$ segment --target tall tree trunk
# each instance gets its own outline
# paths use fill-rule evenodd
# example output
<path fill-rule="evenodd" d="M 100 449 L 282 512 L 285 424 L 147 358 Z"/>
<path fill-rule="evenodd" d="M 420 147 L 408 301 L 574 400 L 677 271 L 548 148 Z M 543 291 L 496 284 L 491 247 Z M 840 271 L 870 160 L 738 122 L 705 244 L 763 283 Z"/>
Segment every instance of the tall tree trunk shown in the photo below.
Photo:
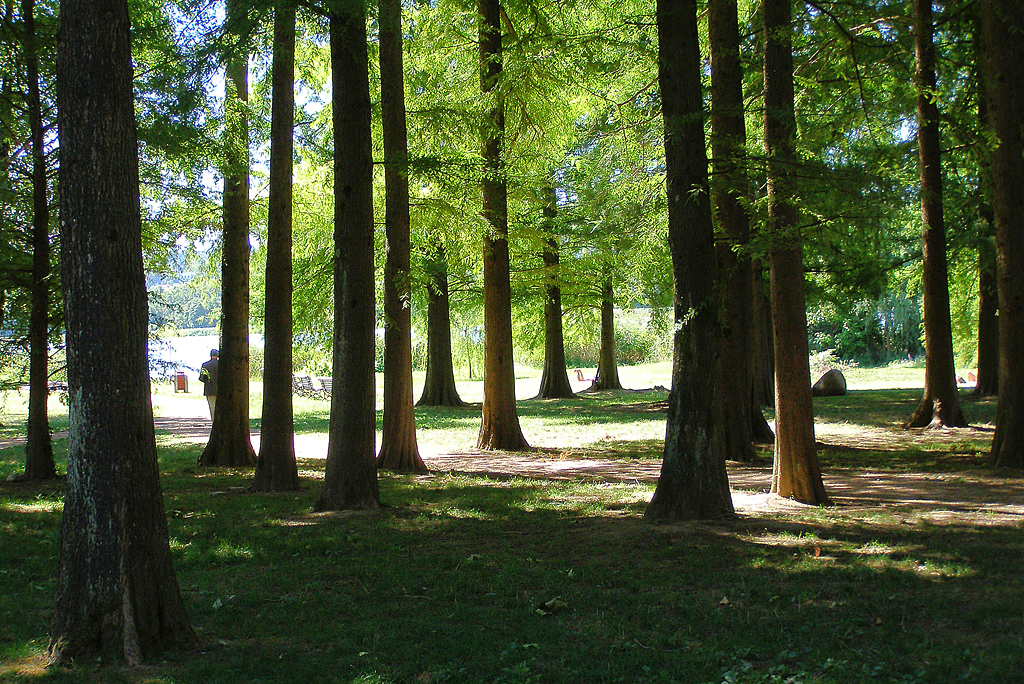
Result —
<path fill-rule="evenodd" d="M 711 99 L 712 149 L 715 181 L 712 186 L 712 202 L 725 238 L 716 245 L 720 274 L 725 281 L 725 317 L 723 354 L 726 361 L 721 364 L 721 383 L 729 392 L 723 402 L 724 424 L 729 427 L 724 431 L 726 460 L 756 462 L 757 455 L 753 447 L 754 411 L 761 412 L 748 397 L 746 390 L 752 386 L 750 339 L 752 335 L 751 317 L 753 301 L 751 260 L 746 249 L 749 238 L 749 220 L 743 204 L 749 193 L 745 152 L 746 138 L 739 43 L 738 14 L 735 0 L 708 3 L 708 26 L 711 51 L 712 83 Z"/>
<path fill-rule="evenodd" d="M 756 444 L 774 444 L 775 435 L 761 410 L 763 406 L 774 406 L 774 355 L 773 332 L 771 321 L 771 304 L 765 293 L 762 262 L 758 259 L 751 259 L 752 296 L 751 333 L 748 343 L 748 353 L 750 357 L 751 383 L 751 391 L 749 399 L 751 404 L 750 415 L 752 422 L 752 439 Z"/>
<path fill-rule="evenodd" d="M 979 397 L 998 395 L 998 375 L 999 353 L 998 330 L 998 283 L 994 243 L 995 221 L 992 206 L 992 178 L 990 161 L 986 151 L 979 160 L 979 202 L 978 213 L 984 227 L 978 243 L 979 295 L 976 382 L 973 394 Z M 987 80 L 986 68 L 987 56 L 981 8 L 975 7 L 973 12 L 975 72 L 977 78 L 978 120 L 983 129 L 989 128 Z"/>
<path fill-rule="evenodd" d="M 403 73 L 401 0 L 379 0 L 379 39 L 381 82 L 381 95 L 385 164 L 385 224 L 387 247 L 384 277 L 385 346 L 384 359 L 384 399 L 382 443 L 376 467 L 401 472 L 428 472 L 427 468 L 419 454 L 413 405 L 411 298 L 410 262 L 411 258 L 408 155 Z"/>
<path fill-rule="evenodd" d="M 172 565 L 159 476 L 147 360 L 148 310 L 143 268 L 137 146 L 129 30 L 129 7 L 124 0 L 62 0 L 60 10 L 60 35 L 56 75 L 60 146 L 61 261 L 67 328 L 67 363 L 70 391 L 69 450 L 55 603 L 48 650 L 53 663 L 125 661 L 133 666 L 167 649 L 192 649 L 199 643 L 189 623 Z"/>
<path fill-rule="evenodd" d="M 994 246 L 989 240 L 984 240 L 978 250 L 979 284 L 979 304 L 976 384 L 974 394 L 981 397 L 998 395 L 999 389 L 999 349 L 998 284 Z M 991 221 L 991 212 L 987 212 Z"/>
<path fill-rule="evenodd" d="M 703 519 L 728 517 L 734 514 L 725 464 L 720 368 L 719 309 L 715 287 L 714 236 L 709 198 L 703 120 L 696 0 L 658 0 L 659 74 L 665 132 L 666 178 L 669 218 L 669 241 L 673 264 L 675 329 L 672 390 L 670 395 L 663 464 L 657 487 L 644 516 L 654 519 Z"/>
<path fill-rule="evenodd" d="M 546 284 L 545 289 L 544 324 L 545 343 L 543 367 L 538 398 L 568 398 L 574 396 L 567 374 L 565 359 L 560 280 L 559 247 L 553 224 L 556 214 L 556 201 L 554 187 L 546 188 L 547 204 L 543 210 L 545 221 L 545 229 L 548 235 L 545 241 L 542 257 L 544 263 Z"/>
<path fill-rule="evenodd" d="M 1024 47 L 1024 8 L 1013 0 L 986 0 L 982 3 L 988 59 L 991 128 L 999 142 L 992 153 L 993 203 L 996 227 L 996 248 L 999 291 L 999 338 L 1000 360 L 999 391 L 995 433 L 992 446 L 992 458 L 997 466 L 1024 469 L 1024 365 L 1020 361 L 1020 352 L 1024 347 L 1024 230 L 1020 221 L 1024 213 L 1024 141 L 1021 136 L 1024 125 Z"/>
<path fill-rule="evenodd" d="M 601 292 L 601 323 L 599 361 L 591 389 L 602 390 L 621 390 L 622 386 L 617 372 L 614 324 L 614 293 L 612 279 L 609 274 L 603 282 Z"/>
<path fill-rule="evenodd" d="M 271 141 L 264 330 L 264 381 L 260 449 L 252 485 L 253 491 L 281 491 L 296 490 L 300 487 L 295 453 L 292 390 L 293 355 L 292 280 L 292 194 L 294 102 L 295 8 L 290 0 L 279 0 L 274 11 L 274 31 L 272 77 Z"/>
<path fill-rule="evenodd" d="M 425 379 L 421 397 L 416 404 L 428 406 L 448 406 L 457 407 L 466 405 L 459 396 L 454 376 L 452 347 L 447 259 L 443 243 L 437 242 L 434 258 L 426 260 L 425 267 L 429 280 L 427 288 L 428 298 L 427 321 L 427 355 Z"/>
<path fill-rule="evenodd" d="M 249 415 L 249 275 L 250 245 L 248 124 L 243 110 L 248 98 L 248 54 L 243 50 L 229 57 L 226 68 L 225 120 L 226 124 L 224 187 L 223 197 L 222 292 L 221 344 L 219 358 L 218 392 L 209 440 L 197 463 L 203 466 L 247 466 L 255 464 L 257 459 L 250 438 Z M 226 11 L 227 30 L 238 30 L 245 17 L 246 7 L 238 0 L 228 0 Z"/>
<path fill-rule="evenodd" d="M 944 426 L 966 426 L 967 422 L 961 408 L 956 382 L 949 303 L 948 275 L 942 193 L 939 118 L 936 96 L 935 58 L 933 41 L 932 0 L 915 0 L 915 17 L 918 144 L 920 163 L 920 189 L 922 212 L 923 270 L 922 282 L 926 364 L 924 394 L 905 427 L 924 427 L 934 422 Z"/>
<path fill-rule="evenodd" d="M 479 47 L 482 92 L 485 98 L 494 98 L 484 129 L 482 151 L 485 173 L 482 183 L 482 213 L 489 225 L 483 244 L 484 321 L 485 332 L 484 353 L 484 396 L 481 425 L 477 442 L 478 449 L 521 450 L 529 446 L 521 431 L 516 407 L 511 315 L 511 296 L 507 209 L 507 184 L 504 174 L 504 107 L 502 95 L 495 92 L 502 75 L 502 45 L 499 0 L 478 0 L 480 18 Z"/>
<path fill-rule="evenodd" d="M 22 0 L 22 11 L 24 26 L 24 45 L 28 91 L 27 103 L 31 136 L 33 213 L 32 234 L 33 257 L 29 332 L 30 354 L 28 422 L 25 452 L 25 478 L 29 480 L 51 479 L 56 477 L 47 407 L 49 390 L 48 382 L 50 263 L 48 186 L 42 120 L 42 108 L 39 84 L 38 51 L 34 19 L 34 0 Z"/>
<path fill-rule="evenodd" d="M 765 265 L 761 259 L 752 259 L 752 279 L 753 301 L 751 350 L 753 381 L 753 400 L 758 408 L 775 406 L 775 384 L 773 323 L 769 288 L 765 284 Z"/>
<path fill-rule="evenodd" d="M 765 110 L 765 144 L 768 161 L 768 227 L 770 234 L 771 297 L 772 301 L 776 382 L 776 433 L 772 493 L 806 503 L 819 504 L 828 502 L 816 453 L 809 367 L 801 235 L 793 199 L 795 192 L 792 176 L 795 159 L 795 125 L 793 68 L 791 46 L 792 29 L 790 0 L 764 0 L 763 7 L 766 40 L 764 66 Z"/>
<path fill-rule="evenodd" d="M 376 395 L 374 365 L 375 350 L 374 231 L 371 127 L 365 3 L 334 0 L 331 6 L 330 27 L 333 98 L 334 150 L 334 296 L 333 387 L 324 486 L 315 504 L 315 510 L 375 510 L 380 506 L 375 454 Z"/>

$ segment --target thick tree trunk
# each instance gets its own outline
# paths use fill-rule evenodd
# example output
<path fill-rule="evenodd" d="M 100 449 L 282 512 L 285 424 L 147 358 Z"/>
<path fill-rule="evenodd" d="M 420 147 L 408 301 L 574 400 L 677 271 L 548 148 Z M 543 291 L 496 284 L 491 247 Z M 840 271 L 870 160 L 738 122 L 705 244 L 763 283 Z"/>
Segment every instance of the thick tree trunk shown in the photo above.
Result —
<path fill-rule="evenodd" d="M 503 161 L 504 111 L 502 96 L 498 94 L 484 130 L 482 154 L 486 173 L 482 182 L 482 214 L 489 224 L 489 229 L 483 240 L 484 332 L 484 396 L 481 425 L 477 442 L 478 449 L 521 450 L 529 446 L 521 431 L 516 407 L 511 314 L 510 264 L 508 243 L 507 190 Z M 502 67 L 502 51 L 499 0 L 479 0 L 481 89 L 484 97 L 490 97 L 501 79 Z"/>
<path fill-rule="evenodd" d="M 129 32 L 129 7 L 123 0 L 62 0 L 57 71 L 60 149 L 61 255 L 67 330 L 67 356 L 70 393 L 69 452 L 55 604 L 48 651 L 53 663 L 124 662 L 135 665 L 167 649 L 191 649 L 199 642 L 189 623 L 172 566 L 159 476 L 147 362 L 147 299 L 143 270 L 137 148 Z"/>
<path fill-rule="evenodd" d="M 197 463 L 203 466 L 247 466 L 255 464 L 257 459 L 250 438 L 249 413 L 249 271 L 250 247 L 248 127 L 243 106 L 248 101 L 248 55 L 243 52 L 229 57 L 226 69 L 227 91 L 225 101 L 226 137 L 226 162 L 223 197 L 222 296 L 221 338 L 217 402 L 209 440 Z M 238 0 L 229 0 L 226 10 L 228 26 L 236 25 L 245 9 Z"/>
<path fill-rule="evenodd" d="M 590 389 L 601 390 L 621 390 L 622 386 L 617 372 L 614 324 L 614 294 L 611 276 L 607 276 L 602 285 L 600 347 L 598 364 L 594 380 Z"/>
<path fill-rule="evenodd" d="M 725 450 L 727 460 L 750 462 L 758 460 L 753 445 L 754 411 L 761 412 L 748 397 L 747 388 L 752 387 L 751 354 L 753 290 L 751 263 L 746 247 L 749 239 L 749 222 L 744 203 L 749 194 L 745 150 L 746 140 L 737 8 L 735 0 L 709 3 L 708 29 L 711 49 L 712 84 L 711 98 L 712 150 L 714 173 L 712 188 L 713 207 L 725 238 L 716 245 L 720 276 L 725 282 L 725 317 L 721 382 L 726 391 L 723 402 Z"/>
<path fill-rule="evenodd" d="M 984 152 L 979 161 L 979 200 L 978 214 L 983 223 L 983 231 L 978 244 L 979 298 L 976 381 L 973 393 L 976 397 L 995 396 L 998 392 L 999 343 L 998 338 L 998 284 L 995 249 L 995 221 L 992 206 L 992 180 L 990 159 Z M 982 8 L 976 7 L 973 11 L 975 71 L 978 83 L 978 123 L 984 128 L 989 128 L 987 80 L 987 55 L 983 25 Z"/>
<path fill-rule="evenodd" d="M 1024 47 L 1024 8 L 1013 0 L 987 0 L 982 3 L 988 59 L 991 128 L 999 144 L 992 152 L 993 204 L 996 227 L 996 248 L 999 291 L 999 339 L 1000 359 L 999 396 L 996 421 L 997 425 L 992 447 L 992 458 L 997 466 L 1024 469 L 1024 367 L 1019 358 L 1024 345 L 1024 231 L 1020 222 L 1024 213 L 1024 141 L 1021 136 L 1024 125 Z"/>
<path fill-rule="evenodd" d="M 719 309 L 715 287 L 714 236 L 708 192 L 707 165 L 704 136 L 696 0 L 657 0 L 657 18 L 659 38 L 659 80 L 665 129 L 666 177 L 669 218 L 669 236 L 675 288 L 675 329 L 672 390 L 670 395 L 664 457 L 658 485 L 644 516 L 653 519 L 702 519 L 731 517 L 733 509 L 725 463 L 720 376 Z"/>
<path fill-rule="evenodd" d="M 765 284 L 765 268 L 761 259 L 752 259 L 752 289 L 753 293 L 752 332 L 750 350 L 752 360 L 751 365 L 753 377 L 753 401 L 756 407 L 775 407 L 774 353 L 773 324 L 769 288 Z M 757 430 L 757 417 L 755 416 L 755 433 Z"/>
<path fill-rule="evenodd" d="M 292 193 L 294 98 L 295 9 L 289 0 L 282 0 L 275 6 L 272 82 L 271 143 L 264 329 L 264 380 L 260 448 L 252 485 L 253 491 L 284 491 L 300 489 L 294 442 L 294 418 L 292 396 L 293 342 L 292 293 Z"/>
<path fill-rule="evenodd" d="M 315 510 L 375 510 L 380 506 L 375 454 L 376 397 L 374 365 L 375 347 L 374 232 L 371 125 L 365 9 L 362 3 L 333 2 L 330 21 L 334 138 L 334 297 L 333 386 L 324 486 L 315 505 Z"/>
<path fill-rule="evenodd" d="M 998 303 L 998 280 L 996 270 L 996 259 L 990 242 L 984 241 L 978 251 L 979 283 L 979 300 L 976 386 L 973 394 L 981 397 L 998 395 L 999 390 L 999 342 Z"/>
<path fill-rule="evenodd" d="M 966 426 L 967 422 L 961 408 L 956 382 L 949 303 L 948 275 L 943 208 L 940 150 L 939 114 L 935 99 L 936 78 L 931 0 L 915 0 L 915 11 L 918 142 L 920 165 L 920 190 L 922 211 L 923 271 L 922 281 L 926 363 L 924 392 L 921 400 L 905 427 L 923 427 L 933 423 L 945 426 Z"/>
<path fill-rule="evenodd" d="M 50 251 L 49 236 L 49 202 L 42 118 L 42 108 L 39 83 L 37 43 L 34 19 L 34 0 L 24 0 L 22 4 L 24 27 L 24 44 L 28 92 L 27 103 L 31 135 L 33 212 L 32 235 L 33 256 L 29 334 L 30 355 L 28 420 L 25 453 L 25 478 L 29 480 L 51 479 L 56 477 L 48 414 L 49 375 L 48 368 L 49 336 Z"/>
<path fill-rule="evenodd" d="M 545 337 L 544 360 L 538 398 L 569 398 L 574 396 L 567 374 L 565 359 L 560 280 L 559 245 L 554 233 L 553 221 L 556 215 L 554 188 L 547 188 L 548 205 L 543 210 L 548 235 L 542 256 L 544 262 L 546 285 L 544 313 L 544 331 Z"/>
<path fill-rule="evenodd" d="M 385 348 L 384 357 L 384 399 L 382 444 L 376 467 L 401 472 L 428 472 L 418 450 L 415 417 L 413 407 L 411 297 L 410 261 L 411 257 L 407 134 L 403 76 L 401 0 L 379 0 L 379 38 L 386 197 L 385 224 L 387 247 L 384 275 Z"/>
<path fill-rule="evenodd" d="M 809 367 L 802 245 L 797 212 L 792 202 L 795 190 L 791 176 L 795 158 L 794 145 L 796 135 L 791 37 L 792 33 L 790 0 L 764 0 L 763 7 L 766 41 L 764 67 L 765 97 L 765 145 L 768 158 L 768 227 L 770 234 L 771 297 L 772 301 L 776 382 L 776 433 L 772 493 L 813 505 L 828 502 L 816 453 Z"/>
<path fill-rule="evenodd" d="M 449 291 L 447 272 L 447 259 L 443 245 L 438 243 L 434 258 L 426 262 L 425 267 L 430 281 L 427 287 L 428 297 L 427 322 L 427 359 L 424 385 L 418 405 L 459 407 L 466 405 L 459 396 L 454 376 L 451 334 Z"/>

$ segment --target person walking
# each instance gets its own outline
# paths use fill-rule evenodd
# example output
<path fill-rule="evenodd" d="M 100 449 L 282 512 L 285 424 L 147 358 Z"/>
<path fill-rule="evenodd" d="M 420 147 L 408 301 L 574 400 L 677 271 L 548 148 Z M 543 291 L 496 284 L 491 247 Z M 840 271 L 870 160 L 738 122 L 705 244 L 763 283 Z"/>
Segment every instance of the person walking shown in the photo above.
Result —
<path fill-rule="evenodd" d="M 216 348 L 210 351 L 210 360 L 202 364 L 199 376 L 199 380 L 204 383 L 204 395 L 208 402 L 210 412 L 211 420 L 213 419 L 215 411 L 218 379 L 218 366 L 219 352 Z"/>

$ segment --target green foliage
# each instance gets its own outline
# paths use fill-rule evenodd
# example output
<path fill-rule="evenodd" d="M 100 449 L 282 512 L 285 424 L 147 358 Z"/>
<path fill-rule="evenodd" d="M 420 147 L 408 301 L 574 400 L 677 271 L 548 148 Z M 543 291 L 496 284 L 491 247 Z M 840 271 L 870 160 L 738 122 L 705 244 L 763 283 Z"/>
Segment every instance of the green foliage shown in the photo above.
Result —
<path fill-rule="evenodd" d="M 904 283 L 899 289 L 890 289 L 876 299 L 860 299 L 820 303 L 808 309 L 808 330 L 811 352 L 833 350 L 842 360 L 871 365 L 879 365 L 895 360 L 904 360 L 918 356 L 923 350 L 921 339 L 921 314 L 918 296 L 909 296 Z M 842 304 L 851 308 L 841 309 Z"/>
<path fill-rule="evenodd" d="M 665 323 L 669 314 L 666 310 L 654 310 L 639 307 L 628 309 L 615 309 L 615 339 L 617 364 L 626 366 L 670 360 L 672 356 L 672 337 Z M 564 342 L 567 368 L 596 368 L 600 350 L 600 313 L 592 308 L 569 311 L 564 324 Z M 544 339 L 542 312 L 536 306 L 529 308 L 523 307 L 516 312 L 515 323 L 518 361 L 539 368 L 543 365 Z"/>

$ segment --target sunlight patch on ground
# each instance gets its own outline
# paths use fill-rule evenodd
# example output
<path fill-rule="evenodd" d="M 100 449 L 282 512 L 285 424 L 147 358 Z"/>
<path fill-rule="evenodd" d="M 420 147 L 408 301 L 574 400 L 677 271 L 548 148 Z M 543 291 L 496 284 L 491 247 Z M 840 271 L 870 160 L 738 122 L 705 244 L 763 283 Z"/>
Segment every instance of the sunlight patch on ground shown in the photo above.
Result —
<path fill-rule="evenodd" d="M 30 678 L 41 678 L 47 674 L 48 657 L 41 653 L 12 661 L 0 664 L 0 681 L 10 681 L 15 682 L 26 681 Z"/>
<path fill-rule="evenodd" d="M 895 424 L 890 428 L 881 428 L 849 423 L 815 422 L 815 436 L 817 440 L 828 444 L 863 449 L 872 449 L 880 451 L 902 450 L 911 448 L 934 449 L 937 443 L 955 445 L 980 435 L 988 438 L 993 427 L 989 425 L 980 425 L 963 428 L 937 428 L 907 429 Z"/>
<path fill-rule="evenodd" d="M 30 514 L 33 513 L 50 513 L 62 511 L 63 507 L 62 502 L 54 501 L 39 501 L 31 504 L 25 504 L 8 502 L 0 505 L 0 509 L 14 513 Z"/>
<path fill-rule="evenodd" d="M 732 490 L 731 492 L 734 509 L 737 513 L 749 515 L 763 513 L 799 513 L 815 507 L 768 493 L 756 493 L 740 490 Z"/>

